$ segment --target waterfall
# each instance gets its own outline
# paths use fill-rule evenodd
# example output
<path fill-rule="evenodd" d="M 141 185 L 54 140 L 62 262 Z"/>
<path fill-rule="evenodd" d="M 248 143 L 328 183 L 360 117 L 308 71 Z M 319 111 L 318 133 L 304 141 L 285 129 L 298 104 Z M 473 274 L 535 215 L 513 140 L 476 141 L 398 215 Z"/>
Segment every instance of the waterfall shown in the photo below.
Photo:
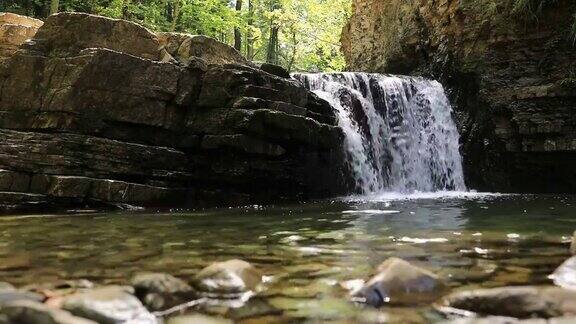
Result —
<path fill-rule="evenodd" d="M 466 190 L 463 174 L 461 157 L 459 151 L 459 134 L 451 115 L 452 109 L 441 83 L 420 78 L 360 73 L 337 73 L 335 74 L 297 74 L 293 76 L 304 83 L 306 87 L 331 104 L 338 111 L 338 122 L 345 134 L 345 149 L 350 167 L 358 191 L 363 194 L 390 192 L 404 193 Z"/>

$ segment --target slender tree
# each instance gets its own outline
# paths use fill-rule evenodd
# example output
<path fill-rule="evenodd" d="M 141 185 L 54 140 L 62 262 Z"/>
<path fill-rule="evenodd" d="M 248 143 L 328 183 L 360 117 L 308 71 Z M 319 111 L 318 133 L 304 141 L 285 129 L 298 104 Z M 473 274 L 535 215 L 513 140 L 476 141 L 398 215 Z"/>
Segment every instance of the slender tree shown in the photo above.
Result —
<path fill-rule="evenodd" d="M 254 0 L 247 0 L 248 2 L 248 17 L 247 22 L 248 28 L 246 40 L 246 55 L 249 60 L 253 60 L 254 58 L 254 37 L 252 29 L 254 26 Z"/>
<path fill-rule="evenodd" d="M 180 14 L 180 0 L 174 0 L 174 6 L 172 18 L 171 27 L 171 31 L 175 31 L 176 29 L 178 18 Z"/>
<path fill-rule="evenodd" d="M 50 10 L 49 14 L 51 15 L 59 12 L 59 0 L 51 0 L 50 6 Z"/>
<path fill-rule="evenodd" d="M 129 19 L 131 15 L 130 14 L 130 0 L 122 0 L 122 18 L 125 19 Z"/>
<path fill-rule="evenodd" d="M 279 41 L 279 35 L 280 27 L 277 21 L 276 22 L 277 17 L 272 13 L 270 21 L 270 32 L 268 41 L 266 61 L 268 63 L 275 64 L 279 63 L 278 57 Z M 274 13 L 281 8 L 279 0 L 272 0 L 270 4 L 270 12 Z"/>
<path fill-rule="evenodd" d="M 242 48 L 242 36 L 241 31 L 239 26 L 234 27 L 234 48 L 240 52 L 241 52 Z M 236 4 L 235 9 L 239 15 L 242 9 L 242 0 L 236 0 Z"/>

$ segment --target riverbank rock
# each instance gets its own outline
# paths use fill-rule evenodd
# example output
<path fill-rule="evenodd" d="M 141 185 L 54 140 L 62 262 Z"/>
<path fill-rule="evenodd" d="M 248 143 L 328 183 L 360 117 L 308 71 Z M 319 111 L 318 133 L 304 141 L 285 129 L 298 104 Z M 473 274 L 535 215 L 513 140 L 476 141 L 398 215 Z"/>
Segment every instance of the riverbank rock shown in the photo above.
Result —
<path fill-rule="evenodd" d="M 183 303 L 192 299 L 194 295 L 192 287 L 182 280 L 165 273 L 143 273 L 137 275 L 132 278 L 131 283 L 135 290 L 135 295 L 146 305 L 148 309 L 156 311 L 168 308 Z"/>
<path fill-rule="evenodd" d="M 201 270 L 194 278 L 195 285 L 199 291 L 208 293 L 212 296 L 225 298 L 229 296 L 233 298 L 241 294 L 252 291 L 253 292 L 257 290 L 263 279 L 262 273 L 249 263 L 241 260 L 230 260 L 228 261 L 215 263 Z"/>
<path fill-rule="evenodd" d="M 81 293 L 76 294 L 66 297 L 62 304 L 62 308 L 77 316 L 90 319 L 100 323 L 131 323 L 154 324 L 159 323 L 157 319 L 153 316 L 133 294 L 133 289 L 130 287 L 112 286 L 108 286 Z"/>
<path fill-rule="evenodd" d="M 0 62 L 5 58 L 9 57 L 26 41 L 32 38 L 43 24 L 41 20 L 36 19 L 11 13 L 4 12 L 0 14 Z"/>
<path fill-rule="evenodd" d="M 574 256 L 565 261 L 563 264 L 558 267 L 550 277 L 553 281 L 555 285 L 565 288 L 572 289 L 576 289 L 576 256 Z"/>
<path fill-rule="evenodd" d="M 93 206 L 97 208 L 133 205 L 149 207 L 181 207 L 215 205 L 242 205 L 275 201 L 327 197 L 345 193 L 349 188 L 342 147 L 343 132 L 336 124 L 336 114 L 328 104 L 304 88 L 298 81 L 264 72 L 245 60 L 231 47 L 203 36 L 161 33 L 157 35 L 136 23 L 79 13 L 60 13 L 49 17 L 30 42 L 26 43 L 0 66 L 0 140 L 0 210 L 13 212 Z M 250 105 L 240 104 L 246 97 L 253 101 Z"/>
<path fill-rule="evenodd" d="M 97 322 L 75 316 L 66 311 L 57 308 L 53 308 L 37 302 L 27 301 L 17 301 L 1 305 L 0 306 L 0 316 L 3 315 L 7 318 L 8 322 L 6 323 L 41 324 L 96 324 Z"/>
<path fill-rule="evenodd" d="M 376 307 L 382 306 L 386 304 L 407 304 L 411 305 L 432 302 L 442 296 L 448 289 L 446 284 L 436 275 L 426 270 L 417 267 L 399 258 L 390 258 L 381 264 L 377 269 L 378 274 L 371 278 L 354 296 L 363 299 L 366 303 Z"/>
<path fill-rule="evenodd" d="M 534 318 L 572 317 L 576 315 L 576 291 L 555 287 L 541 287 L 526 286 L 522 287 L 507 287 L 457 292 L 447 296 L 441 303 L 444 306 L 448 306 L 454 308 L 472 312 L 485 316 L 503 316 L 523 319 Z"/>
<path fill-rule="evenodd" d="M 445 86 L 455 109 L 455 117 L 460 131 L 465 172 L 469 187 L 485 191 L 503 192 L 576 192 L 576 174 L 573 167 L 576 156 L 576 119 L 573 112 L 576 108 L 575 94 L 576 48 L 566 34 L 573 24 L 576 4 L 573 0 L 541 1 L 541 10 L 523 2 L 529 8 L 525 11 L 519 10 L 508 1 L 471 0 L 467 1 L 453 0 L 438 1 L 426 0 L 354 0 L 352 15 L 342 34 L 342 48 L 349 70 L 416 75 L 437 79 Z"/>

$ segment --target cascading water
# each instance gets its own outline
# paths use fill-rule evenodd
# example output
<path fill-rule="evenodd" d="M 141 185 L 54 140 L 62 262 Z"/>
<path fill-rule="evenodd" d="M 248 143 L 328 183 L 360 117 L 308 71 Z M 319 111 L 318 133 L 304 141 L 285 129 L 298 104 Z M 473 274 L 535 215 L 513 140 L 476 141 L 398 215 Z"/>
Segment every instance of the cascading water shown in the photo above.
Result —
<path fill-rule="evenodd" d="M 345 132 L 345 148 L 358 191 L 364 194 L 391 192 L 407 193 L 445 191 L 462 191 L 466 190 L 463 174 L 461 157 L 459 153 L 459 134 L 451 115 L 452 109 L 441 84 L 437 82 L 419 78 L 360 73 L 338 73 L 334 74 L 299 74 L 293 75 L 319 96 L 329 102 L 338 112 L 339 125 Z"/>

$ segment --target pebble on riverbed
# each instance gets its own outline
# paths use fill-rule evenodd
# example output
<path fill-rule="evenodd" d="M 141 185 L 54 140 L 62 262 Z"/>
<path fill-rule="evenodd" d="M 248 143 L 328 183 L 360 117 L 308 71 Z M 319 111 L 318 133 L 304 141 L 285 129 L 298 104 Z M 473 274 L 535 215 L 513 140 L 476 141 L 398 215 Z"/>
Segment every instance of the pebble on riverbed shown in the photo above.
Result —
<path fill-rule="evenodd" d="M 256 291 L 263 280 L 263 276 L 261 272 L 249 263 L 241 260 L 230 260 L 228 261 L 215 263 L 201 270 L 194 278 L 195 287 L 201 292 L 208 293 L 210 297 L 227 298 L 236 298 L 245 293 Z"/>
<path fill-rule="evenodd" d="M 426 270 L 417 267 L 404 260 L 397 258 L 390 258 L 381 264 L 378 268 L 379 273 L 370 279 L 359 291 L 354 294 L 355 299 L 376 307 L 386 304 L 395 304 L 410 305 L 426 303 L 435 301 L 448 291 L 448 287 L 444 281 L 434 274 Z"/>

